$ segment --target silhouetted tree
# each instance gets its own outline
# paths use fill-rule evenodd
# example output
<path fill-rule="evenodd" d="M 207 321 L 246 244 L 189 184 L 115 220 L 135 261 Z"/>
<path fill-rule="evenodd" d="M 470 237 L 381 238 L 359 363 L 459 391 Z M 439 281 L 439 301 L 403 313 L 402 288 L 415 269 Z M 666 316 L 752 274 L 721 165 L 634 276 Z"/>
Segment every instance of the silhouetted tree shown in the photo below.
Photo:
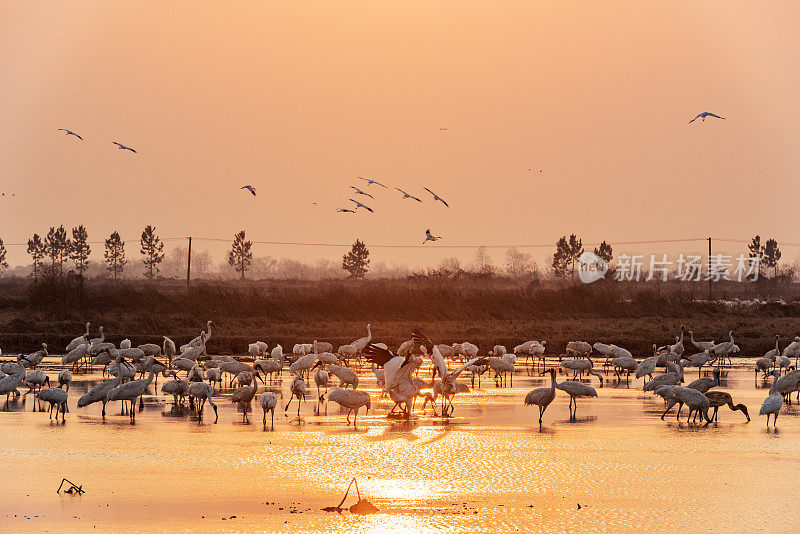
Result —
<path fill-rule="evenodd" d="M 760 235 L 756 235 L 752 240 L 751 244 L 748 245 L 749 253 L 749 257 L 752 258 L 763 255 L 764 249 L 763 245 L 761 244 L 761 240 Z"/>
<path fill-rule="evenodd" d="M 72 229 L 72 233 L 73 237 L 70 257 L 74 261 L 76 271 L 81 278 L 88 267 L 88 260 L 91 250 L 88 240 L 88 235 L 85 226 L 81 225 Z"/>
<path fill-rule="evenodd" d="M 0 272 L 4 271 L 4 270 L 8 269 L 8 264 L 6 260 L 7 251 L 1 238 L 0 241 Z"/>
<path fill-rule="evenodd" d="M 353 245 L 351 251 L 343 256 L 342 269 L 348 272 L 351 278 L 363 278 L 366 274 L 369 263 L 369 252 L 364 243 L 357 239 Z"/>
<path fill-rule="evenodd" d="M 607 242 L 603 241 L 598 248 L 594 248 L 594 253 L 608 263 L 612 262 L 613 256 L 613 250 L 611 246 Z"/>
<path fill-rule="evenodd" d="M 565 235 L 563 236 L 556 242 L 556 251 L 553 255 L 552 266 L 554 274 L 559 277 L 564 277 L 566 274 L 569 267 L 570 259 L 570 247 Z"/>
<path fill-rule="evenodd" d="M 771 267 L 775 270 L 773 276 L 777 276 L 777 265 L 781 257 L 781 251 L 779 250 L 777 241 L 773 239 L 768 239 L 763 250 L 763 256 L 760 264 L 766 267 Z"/>
<path fill-rule="evenodd" d="M 520 252 L 515 248 L 511 248 L 507 250 L 505 257 L 506 259 L 506 271 L 509 277 L 514 278 L 521 278 L 527 276 L 532 273 L 533 267 L 530 256 L 529 254 Z"/>
<path fill-rule="evenodd" d="M 45 245 L 41 238 L 38 234 L 34 234 L 32 238 L 28 240 L 27 247 L 27 252 L 31 255 L 33 262 L 34 281 L 38 282 L 39 271 L 41 267 L 43 258 L 45 257 Z"/>
<path fill-rule="evenodd" d="M 109 238 L 105 240 L 105 249 L 104 253 L 106 268 L 113 276 L 115 280 L 123 274 L 124 266 L 127 262 L 125 257 L 124 242 L 118 232 L 114 231 Z"/>
<path fill-rule="evenodd" d="M 477 250 L 475 256 L 475 271 L 479 274 L 492 274 L 494 271 L 494 267 L 491 258 L 488 253 L 485 246 L 480 246 Z"/>
<path fill-rule="evenodd" d="M 584 250 L 582 246 L 582 240 L 578 239 L 575 234 L 571 234 L 569 240 L 570 255 L 570 259 L 572 274 L 574 275 L 576 263 L 577 263 L 578 259 Z"/>
<path fill-rule="evenodd" d="M 252 242 L 246 239 L 245 231 L 243 230 L 236 234 L 230 251 L 228 257 L 228 263 L 235 268 L 236 271 L 240 273 L 242 281 L 245 279 L 245 273 L 252 263 L 253 255 L 251 250 L 252 246 Z"/>
<path fill-rule="evenodd" d="M 159 271 L 159 264 L 164 260 L 164 244 L 155 232 L 155 226 L 147 225 L 141 235 L 140 243 L 141 247 L 140 252 L 144 257 L 143 262 L 146 268 L 144 275 L 148 278 L 153 279 Z"/>
<path fill-rule="evenodd" d="M 46 255 L 51 258 L 52 263 L 51 267 L 54 274 L 57 265 L 60 273 L 63 273 L 63 266 L 69 258 L 72 246 L 71 242 L 68 238 L 66 229 L 62 225 L 57 229 L 51 227 L 44 241 Z"/>

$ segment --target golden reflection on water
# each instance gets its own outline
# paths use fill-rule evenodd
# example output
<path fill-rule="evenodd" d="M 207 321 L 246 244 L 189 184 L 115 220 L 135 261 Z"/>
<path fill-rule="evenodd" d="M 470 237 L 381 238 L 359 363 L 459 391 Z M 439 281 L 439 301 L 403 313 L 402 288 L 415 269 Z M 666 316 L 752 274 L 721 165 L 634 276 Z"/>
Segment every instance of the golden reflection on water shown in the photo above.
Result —
<path fill-rule="evenodd" d="M 612 530 L 618 532 L 700 530 L 743 531 L 763 527 L 762 517 L 793 522 L 792 507 L 775 495 L 792 496 L 800 453 L 800 422 L 797 405 L 785 408 L 778 420 L 778 431 L 765 430 L 763 417 L 756 416 L 769 384 L 754 380 L 750 369 L 725 373 L 721 387 L 749 407 L 753 420 L 748 425 L 740 413 L 721 408 L 718 423 L 704 428 L 676 420 L 672 414 L 661 420 L 662 401 L 641 390 L 641 380 L 627 386 L 610 381 L 596 399 L 578 401 L 578 422 L 569 422 L 566 396 L 560 395 L 546 413 L 542 428 L 536 422 L 537 411 L 521 405 L 525 393 L 545 380 L 519 370 L 512 389 L 495 389 L 491 382 L 476 394 L 459 396 L 452 420 L 423 415 L 411 421 L 387 420 L 388 402 L 359 419 L 358 429 L 346 425 L 344 414 L 329 406 L 327 415 L 314 415 L 314 402 L 303 404 L 300 421 L 277 410 L 275 432 L 263 427 L 258 405 L 246 425 L 225 391 L 217 400 L 221 412 L 218 425 L 207 416 L 202 423 L 189 411 L 172 410 L 164 397 L 150 395 L 134 426 L 112 403 L 103 422 L 97 405 L 81 410 L 74 405 L 87 386 L 82 376 L 72 387 L 66 424 L 51 423 L 46 413 L 34 413 L 31 395 L 0 410 L 0 464 L 4 478 L 0 488 L 0 525 L 10 525 L 15 532 L 96 530 L 310 532 L 495 532 L 519 530 L 566 531 Z M 380 513 L 366 517 L 322 512 L 321 508 L 338 504 L 353 476 L 357 478 L 361 495 L 379 507 Z M 62 475 L 84 486 L 87 495 L 77 497 L 54 494 Z M 364 380 L 376 400 L 374 381 Z M 356 501 L 354 487 L 344 507 Z"/>

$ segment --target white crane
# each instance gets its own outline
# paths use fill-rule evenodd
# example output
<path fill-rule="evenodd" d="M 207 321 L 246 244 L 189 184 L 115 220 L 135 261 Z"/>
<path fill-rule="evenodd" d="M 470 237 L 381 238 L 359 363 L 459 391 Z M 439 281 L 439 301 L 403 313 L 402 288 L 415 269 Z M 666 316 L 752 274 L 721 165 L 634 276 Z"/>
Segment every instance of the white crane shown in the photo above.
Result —
<path fill-rule="evenodd" d="M 253 371 L 253 381 L 252 385 L 241 386 L 235 391 L 231 399 L 231 402 L 238 403 L 242 410 L 243 414 L 243 422 L 247 420 L 247 412 L 252 400 L 257 393 L 258 385 L 258 380 L 261 379 L 258 371 Z"/>
<path fill-rule="evenodd" d="M 641 378 L 647 376 L 652 378 L 652 375 L 655 370 L 658 359 L 657 350 L 657 345 L 653 345 L 654 356 L 649 357 L 640 362 L 637 368 L 636 373 L 636 378 Z"/>
<path fill-rule="evenodd" d="M 63 128 L 59 128 L 58 131 L 65 131 L 67 136 L 71 135 L 76 137 L 81 140 L 83 140 L 83 138 L 78 134 L 68 129 Z"/>
<path fill-rule="evenodd" d="M 366 407 L 365 414 L 371 407 L 371 403 L 369 395 L 363 391 L 343 389 L 334 386 L 328 394 L 328 402 L 335 402 L 347 410 L 347 423 L 350 424 L 350 414 L 354 412 L 354 419 L 353 421 L 354 427 L 357 427 L 357 418 L 358 412 L 361 407 Z"/>
<path fill-rule="evenodd" d="M 267 411 L 271 412 L 272 421 L 271 426 L 271 430 L 274 430 L 274 414 L 277 403 L 277 399 L 274 393 L 270 392 L 263 392 L 259 399 L 259 403 L 263 410 L 263 423 L 266 428 L 266 415 Z"/>
<path fill-rule="evenodd" d="M 349 186 L 354 190 L 357 195 L 363 195 L 368 197 L 374 199 L 374 196 L 366 192 L 355 186 Z"/>
<path fill-rule="evenodd" d="M 560 383 L 556 383 L 556 388 L 557 388 L 567 393 L 570 397 L 570 403 L 569 407 L 570 413 L 570 420 L 574 422 L 576 418 L 577 402 L 577 398 L 584 397 L 590 398 L 593 397 L 597 397 L 597 393 L 594 388 L 578 381 L 565 381 Z"/>
<path fill-rule="evenodd" d="M 84 344 L 89 340 L 90 330 L 90 322 L 86 322 L 86 330 L 84 335 L 74 338 L 66 347 L 66 351 L 68 352 L 76 348 L 80 345 Z"/>
<path fill-rule="evenodd" d="M 445 205 L 447 207 L 449 207 L 449 205 L 443 198 L 439 196 L 428 188 L 424 186 L 424 189 L 430 193 L 433 197 L 434 198 L 434 202 L 438 201 Z"/>
<path fill-rule="evenodd" d="M 57 419 L 59 410 L 61 410 L 63 423 L 65 420 L 65 414 L 67 407 L 68 392 L 58 388 L 48 388 L 46 389 L 40 390 L 36 397 L 38 400 L 50 403 L 50 417 L 52 420 L 52 411 L 53 407 L 56 407 L 56 419 Z"/>
<path fill-rule="evenodd" d="M 323 363 L 319 360 L 314 367 L 317 369 L 314 375 L 314 381 L 317 389 L 319 402 L 321 403 L 324 399 L 324 395 L 320 393 L 320 389 L 322 386 L 327 394 L 328 389 L 329 373 L 322 367 Z"/>
<path fill-rule="evenodd" d="M 457 392 L 457 379 L 459 375 L 471 365 L 482 365 L 487 363 L 485 358 L 473 358 L 456 369 L 452 373 L 448 371 L 446 363 L 438 347 L 434 344 L 432 348 L 431 358 L 441 378 L 441 393 L 443 397 L 442 406 L 442 415 L 445 417 L 454 410 L 452 403 L 452 398 Z"/>
<path fill-rule="evenodd" d="M 200 404 L 197 410 L 198 416 L 202 421 L 204 406 L 207 401 L 215 411 L 215 425 L 218 420 L 218 413 L 217 406 L 212 399 L 214 391 L 212 386 L 204 382 L 194 382 L 189 384 L 189 395 L 193 402 L 197 401 Z"/>
<path fill-rule="evenodd" d="M 524 405 L 527 406 L 536 404 L 539 408 L 539 424 L 542 425 L 542 415 L 555 398 L 556 380 L 556 372 L 555 368 L 552 368 L 547 371 L 543 371 L 540 375 L 549 373 L 551 378 L 551 383 L 550 387 L 545 387 L 534 389 L 527 394 L 524 401 Z"/>
<path fill-rule="evenodd" d="M 679 415 L 683 405 L 686 404 L 689 409 L 689 413 L 687 417 L 687 424 L 693 412 L 695 415 L 694 422 L 699 414 L 706 420 L 706 427 L 711 421 L 708 413 L 710 406 L 710 401 L 703 393 L 691 388 L 678 386 L 673 389 L 673 394 L 679 406 L 676 415 L 676 420 L 679 420 Z"/>
<path fill-rule="evenodd" d="M 290 405 L 292 400 L 296 397 L 298 400 L 297 416 L 300 417 L 300 410 L 301 402 L 305 399 L 306 391 L 306 387 L 305 382 L 300 375 L 296 375 L 293 379 L 290 385 L 290 398 L 285 408 L 285 413 Z"/>
<path fill-rule="evenodd" d="M 10 394 L 14 393 L 15 397 L 19 397 L 19 393 L 16 388 L 24 381 L 26 374 L 24 364 L 27 360 L 21 354 L 18 358 L 19 368 L 16 373 L 8 375 L 0 380 L 0 395 L 5 394 L 7 398 L 5 403 L 8 404 Z"/>
<path fill-rule="evenodd" d="M 204 340 L 207 343 L 211 336 L 212 332 L 213 321 L 209 320 L 207 324 L 206 330 L 201 333 L 201 336 L 196 337 L 180 347 L 180 352 L 184 352 L 187 348 L 201 345 Z"/>
<path fill-rule="evenodd" d="M 428 228 L 425 233 L 426 237 L 422 244 L 424 245 L 425 244 L 429 241 L 434 242 L 440 239 L 442 239 L 442 236 L 433 236 L 431 233 L 430 228 Z"/>
<path fill-rule="evenodd" d="M 715 345 L 715 341 L 696 341 L 693 336 L 693 331 L 689 331 L 690 337 L 690 342 L 697 348 L 706 351 L 710 350 Z"/>
<path fill-rule="evenodd" d="M 360 338 L 352 343 L 350 344 L 356 349 L 358 353 L 361 353 L 365 347 L 369 344 L 372 339 L 371 326 L 370 324 L 367 324 L 367 336 Z"/>
<path fill-rule="evenodd" d="M 356 205 L 356 209 L 361 208 L 365 209 L 366 210 L 371 213 L 374 213 L 374 210 L 368 206 L 358 201 L 353 199 L 348 199 Z"/>
<path fill-rule="evenodd" d="M 163 342 L 162 346 L 163 354 L 167 357 L 169 362 L 171 363 L 172 359 L 177 353 L 175 344 L 173 340 L 166 336 L 163 336 Z"/>
<path fill-rule="evenodd" d="M 769 416 L 774 415 L 773 427 L 776 425 L 778 415 L 784 401 L 782 396 L 778 391 L 769 395 L 762 404 L 759 415 L 767 415 L 767 428 L 769 424 Z"/>
<path fill-rule="evenodd" d="M 409 198 L 421 203 L 421 199 L 418 198 L 414 196 L 399 188 L 396 187 L 394 188 L 403 194 L 403 199 Z"/>
<path fill-rule="evenodd" d="M 114 401 L 119 400 L 123 402 L 130 401 L 130 419 L 135 422 L 136 404 L 137 399 L 142 401 L 141 397 L 146 392 L 147 388 L 152 382 L 156 373 L 152 369 L 147 379 L 133 380 L 122 384 L 108 393 L 108 401 Z"/>
<path fill-rule="evenodd" d="M 79 398 L 77 406 L 81 408 L 97 402 L 102 402 L 102 417 L 105 418 L 106 411 L 107 395 L 111 390 L 119 386 L 121 379 L 119 376 L 101 383 L 91 389 L 85 394 Z"/>
<path fill-rule="evenodd" d="M 368 178 L 360 177 L 360 176 L 356 178 L 366 181 L 368 186 L 374 184 L 386 188 L 388 187 L 377 181 Z"/>
<path fill-rule="evenodd" d="M 118 148 L 118 149 L 123 150 L 128 150 L 134 153 L 138 152 L 134 149 L 130 147 L 124 145 L 118 142 L 114 141 L 111 142 L 119 147 Z"/>
<path fill-rule="evenodd" d="M 694 389 L 704 394 L 710 390 L 711 388 L 719 386 L 720 374 L 720 369 L 716 368 L 713 372 L 714 378 L 704 377 L 698 379 L 690 383 L 685 387 L 689 388 Z"/>
<path fill-rule="evenodd" d="M 704 123 L 706 117 L 711 117 L 720 119 L 725 120 L 725 118 L 710 112 L 703 112 L 699 114 L 696 117 L 689 121 L 689 125 L 695 121 L 699 118 L 701 118 Z"/>

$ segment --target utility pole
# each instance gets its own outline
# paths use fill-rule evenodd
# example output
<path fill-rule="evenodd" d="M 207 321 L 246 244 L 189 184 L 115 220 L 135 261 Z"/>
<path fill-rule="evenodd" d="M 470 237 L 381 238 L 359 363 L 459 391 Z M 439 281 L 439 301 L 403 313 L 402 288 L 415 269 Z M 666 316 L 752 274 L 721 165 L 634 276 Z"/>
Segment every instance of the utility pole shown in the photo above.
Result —
<path fill-rule="evenodd" d="M 188 238 L 188 246 L 187 275 L 186 282 L 187 288 L 190 287 L 191 260 L 192 244 L 192 238 L 190 235 Z"/>
<path fill-rule="evenodd" d="M 712 292 L 711 266 L 712 244 L 712 238 L 708 236 L 708 273 L 707 271 L 709 286 L 709 300 L 711 300 Z"/>

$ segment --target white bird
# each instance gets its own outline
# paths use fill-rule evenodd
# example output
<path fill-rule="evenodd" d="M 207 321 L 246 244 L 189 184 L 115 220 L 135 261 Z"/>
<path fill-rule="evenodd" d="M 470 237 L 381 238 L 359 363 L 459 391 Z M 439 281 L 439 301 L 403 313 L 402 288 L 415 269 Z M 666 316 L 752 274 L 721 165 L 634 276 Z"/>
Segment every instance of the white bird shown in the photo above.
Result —
<path fill-rule="evenodd" d="M 698 378 L 698 379 L 690 383 L 685 387 L 689 388 L 694 389 L 704 394 L 710 390 L 711 388 L 719 386 L 720 373 L 720 369 L 716 368 L 713 372 L 714 379 L 707 377 Z"/>
<path fill-rule="evenodd" d="M 246 185 L 240 188 L 241 189 L 246 189 L 254 196 L 256 196 L 256 191 L 254 187 L 250 185 Z"/>
<path fill-rule="evenodd" d="M 166 336 L 163 336 L 163 345 L 162 343 L 163 354 L 171 361 L 177 352 L 176 350 L 176 346 L 173 340 L 172 340 Z"/>
<path fill-rule="evenodd" d="M 447 207 L 449 207 L 449 204 L 442 198 L 425 186 L 424 189 L 430 193 L 434 197 L 434 201 L 439 201 L 442 203 Z"/>
<path fill-rule="evenodd" d="M 19 356 L 18 361 L 20 364 L 19 368 L 16 373 L 10 373 L 0 380 L 0 395 L 5 394 L 8 402 L 10 394 L 14 393 L 15 397 L 19 397 L 19 393 L 16 388 L 25 380 L 26 372 L 23 361 L 25 360 L 24 356 Z"/>
<path fill-rule="evenodd" d="M 162 393 L 173 396 L 173 406 L 183 402 L 184 397 L 188 394 L 189 387 L 191 383 L 188 380 L 178 379 L 175 371 L 170 371 L 174 379 L 167 381 L 163 384 L 161 389 Z"/>
<path fill-rule="evenodd" d="M 358 194 L 366 196 L 374 199 L 374 196 L 366 192 L 355 186 L 349 186 L 353 189 L 354 189 L 356 194 Z"/>
<path fill-rule="evenodd" d="M 396 187 L 394 188 L 403 194 L 403 199 L 409 198 L 421 203 L 421 199 L 418 198 L 414 196 L 399 188 Z"/>
<path fill-rule="evenodd" d="M 649 357 L 639 363 L 636 372 L 636 378 L 641 378 L 647 376 L 653 377 L 651 376 L 655 370 L 658 359 L 658 356 L 654 354 L 654 356 Z M 657 347 L 654 343 L 653 348 L 655 354 L 657 350 Z"/>
<path fill-rule="evenodd" d="M 426 229 L 426 237 L 422 244 L 424 245 L 425 244 L 429 241 L 434 242 L 442 238 L 442 236 L 433 236 L 431 233 L 430 229 Z"/>
<path fill-rule="evenodd" d="M 270 354 L 271 358 L 281 364 L 282 367 L 283 361 L 283 350 L 281 345 L 276 345 L 272 350 Z"/>
<path fill-rule="evenodd" d="M 361 208 L 365 209 L 371 213 L 374 213 L 374 210 L 368 206 L 360 202 L 353 199 L 348 199 L 355 204 L 356 204 L 356 209 Z"/>
<path fill-rule="evenodd" d="M 211 328 L 213 325 L 213 321 L 209 320 L 207 323 L 207 328 L 202 335 L 194 338 L 187 343 L 181 346 L 180 349 L 181 352 L 185 351 L 187 348 L 201 345 L 203 340 L 207 343 L 211 336 Z"/>
<path fill-rule="evenodd" d="M 352 343 L 350 344 L 355 347 L 358 353 L 362 352 L 365 347 L 369 344 L 372 339 L 371 329 L 371 325 L 367 323 L 367 336 L 360 338 Z"/>
<path fill-rule="evenodd" d="M 696 117 L 689 121 L 689 124 L 693 123 L 693 122 L 699 118 L 701 118 L 704 122 L 706 117 L 711 117 L 720 119 L 725 120 L 725 117 L 722 117 L 710 112 L 703 112 L 699 114 Z"/>
<path fill-rule="evenodd" d="M 99 327 L 100 337 L 96 338 L 90 339 L 90 344 L 93 345 L 99 344 L 105 342 L 105 337 L 104 328 L 105 327 L 101 326 Z"/>
<path fill-rule="evenodd" d="M 27 371 L 25 377 L 25 382 L 28 384 L 29 388 L 28 392 L 33 392 L 35 395 L 37 388 L 42 389 L 46 383 L 49 387 L 50 385 L 49 378 L 44 371 L 38 369 L 36 370 Z"/>
<path fill-rule="evenodd" d="M 147 344 L 142 344 L 137 347 L 143 351 L 145 355 L 150 356 L 161 356 L 162 348 L 156 344 L 150 343 L 145 343 Z"/>
<path fill-rule="evenodd" d="M 48 388 L 40 391 L 35 397 L 41 401 L 50 403 L 50 417 L 52 420 L 52 411 L 53 407 L 56 407 L 56 419 L 57 419 L 59 410 L 61 410 L 62 416 L 62 422 L 65 421 L 65 414 L 67 407 L 68 392 L 58 388 Z"/>
<path fill-rule="evenodd" d="M 31 367 L 35 368 L 43 361 L 44 357 L 48 355 L 48 347 L 46 343 L 42 343 L 42 348 L 35 352 L 25 356 L 25 357 L 31 365 L 26 365 L 26 367 Z"/>
<path fill-rule="evenodd" d="M 687 424 L 693 412 L 695 413 L 695 421 L 699 413 L 706 421 L 706 427 L 711 421 L 708 412 L 710 405 L 710 401 L 703 393 L 691 388 L 678 386 L 673 389 L 673 394 L 679 406 L 678 410 L 676 414 L 676 419 L 679 419 L 679 415 L 683 405 L 686 404 L 689 409 L 689 414 L 687 417 Z"/>
<path fill-rule="evenodd" d="M 90 322 L 86 322 L 86 331 L 84 335 L 74 338 L 66 347 L 66 351 L 68 352 L 72 350 L 81 345 L 85 344 L 89 340 L 90 330 Z"/>
<path fill-rule="evenodd" d="M 441 379 L 441 393 L 443 397 L 442 408 L 442 415 L 446 416 L 453 411 L 452 399 L 456 392 L 457 386 L 456 380 L 461 373 L 469 366 L 478 364 L 479 365 L 488 363 L 483 358 L 473 358 L 450 373 L 439 349 L 435 344 L 432 348 L 431 358 Z"/>
<path fill-rule="evenodd" d="M 496 385 L 504 386 L 507 376 L 511 375 L 511 387 L 513 387 L 513 378 L 515 370 L 514 365 L 505 359 L 496 357 L 490 357 L 485 359 L 488 365 L 495 373 L 495 379 Z"/>
<path fill-rule="evenodd" d="M 271 412 L 272 421 L 272 425 L 271 429 L 274 430 L 274 414 L 277 403 L 277 399 L 274 393 L 270 392 L 263 392 L 259 399 L 259 403 L 263 410 L 263 423 L 266 428 L 266 415 L 267 411 Z"/>
<path fill-rule="evenodd" d="M 314 367 L 318 367 L 314 375 L 314 381 L 317 389 L 319 401 L 321 402 L 324 396 L 320 392 L 320 387 L 323 387 L 327 394 L 328 387 L 329 373 L 322 367 L 322 363 L 320 360 Z"/>
<path fill-rule="evenodd" d="M 217 406 L 212 399 L 214 391 L 212 386 L 204 382 L 194 382 L 189 385 L 189 394 L 193 401 L 199 402 L 199 406 L 197 412 L 200 419 L 202 419 L 204 406 L 207 401 L 211 405 L 215 412 L 215 424 L 218 420 L 218 413 Z"/>
<path fill-rule="evenodd" d="M 298 418 L 300 415 L 300 409 L 301 401 L 305 400 L 306 390 L 306 386 L 304 381 L 300 375 L 296 375 L 293 379 L 290 385 L 290 398 L 285 408 L 286 412 L 292 400 L 296 397 L 298 400 L 298 407 L 297 412 Z"/>
<path fill-rule="evenodd" d="M 689 330 L 690 338 L 690 342 L 697 348 L 706 351 L 710 349 L 715 346 L 714 341 L 696 341 L 693 337 L 693 332 Z"/>
<path fill-rule="evenodd" d="M 359 176 L 358 178 L 365 181 L 369 185 L 375 184 L 385 188 L 387 188 L 387 186 L 377 181 Z"/>
<path fill-rule="evenodd" d="M 119 347 L 121 349 L 129 349 L 132 347 L 132 343 L 130 339 L 126 338 L 121 341 Z"/>
<path fill-rule="evenodd" d="M 353 389 L 357 388 L 359 381 L 357 374 L 355 372 L 348 368 L 337 365 L 328 365 L 328 372 L 337 377 L 340 381 L 339 387 L 347 388 L 348 385 L 352 385 Z"/>
<path fill-rule="evenodd" d="M 213 386 L 214 384 L 221 383 L 221 371 L 218 367 L 216 368 L 211 368 L 207 369 L 205 375 L 205 379 L 208 380 L 209 384 Z"/>
<path fill-rule="evenodd" d="M 289 369 L 292 373 L 295 373 L 301 376 L 305 373 L 308 374 L 308 372 L 314 365 L 318 358 L 318 354 L 313 353 L 301 356 L 293 363 L 292 363 Z"/>
<path fill-rule="evenodd" d="M 776 425 L 778 413 L 783 405 L 783 398 L 779 392 L 776 392 L 769 395 L 764 401 L 760 410 L 759 415 L 767 415 L 767 428 L 769 423 L 769 416 L 774 415 L 773 427 Z"/>
<path fill-rule="evenodd" d="M 58 377 L 59 388 L 66 384 L 66 390 L 69 391 L 70 386 L 72 379 L 72 375 L 69 370 L 65 369 L 59 372 Z"/>
<path fill-rule="evenodd" d="M 102 402 L 102 416 L 104 419 L 106 411 L 107 395 L 109 391 L 119 386 L 121 380 L 119 376 L 101 383 L 91 389 L 78 400 L 77 406 L 81 408 L 97 402 Z"/>
<path fill-rule="evenodd" d="M 138 152 L 137 151 L 130 147 L 124 145 L 118 142 L 114 141 L 111 142 L 119 147 L 117 148 L 123 150 L 128 150 L 134 153 Z"/>
<path fill-rule="evenodd" d="M 124 383 L 108 392 L 108 401 L 112 401 L 119 400 L 123 402 L 128 401 L 131 403 L 130 408 L 130 419 L 135 422 L 135 411 L 136 400 L 141 398 L 150 384 L 153 380 L 156 372 L 152 369 L 147 379 L 134 380 Z"/>
<path fill-rule="evenodd" d="M 251 402 L 257 392 L 258 386 L 258 379 L 261 378 L 257 370 L 253 372 L 252 379 L 252 385 L 242 386 L 235 391 L 231 399 L 233 403 L 238 403 L 242 409 L 243 413 L 243 421 L 247 421 L 247 412 Z"/>
<path fill-rule="evenodd" d="M 63 128 L 59 128 L 58 131 L 65 131 L 66 133 L 66 135 L 72 135 L 80 139 L 81 140 L 83 140 L 83 138 L 78 134 L 68 129 Z"/>
<path fill-rule="evenodd" d="M 556 370 L 552 368 L 547 371 L 540 374 L 550 373 L 551 383 L 550 387 L 545 387 L 534 389 L 527 394 L 524 401 L 524 405 L 527 406 L 535 404 L 539 407 L 539 423 L 541 426 L 543 413 L 555 398 L 556 378 Z"/>
<path fill-rule="evenodd" d="M 570 420 L 575 422 L 577 406 L 577 398 L 582 397 L 597 397 L 597 393 L 594 388 L 578 381 L 566 381 L 557 383 L 555 387 L 567 393 L 570 397 L 570 403 L 569 407 L 570 413 Z"/>
<path fill-rule="evenodd" d="M 369 395 L 363 391 L 344 389 L 333 387 L 328 395 L 328 402 L 335 402 L 347 410 L 347 423 L 350 424 L 350 414 L 354 412 L 354 419 L 353 421 L 354 427 L 357 427 L 357 417 L 359 409 L 363 406 L 366 407 L 366 413 L 370 409 L 371 403 Z"/>

